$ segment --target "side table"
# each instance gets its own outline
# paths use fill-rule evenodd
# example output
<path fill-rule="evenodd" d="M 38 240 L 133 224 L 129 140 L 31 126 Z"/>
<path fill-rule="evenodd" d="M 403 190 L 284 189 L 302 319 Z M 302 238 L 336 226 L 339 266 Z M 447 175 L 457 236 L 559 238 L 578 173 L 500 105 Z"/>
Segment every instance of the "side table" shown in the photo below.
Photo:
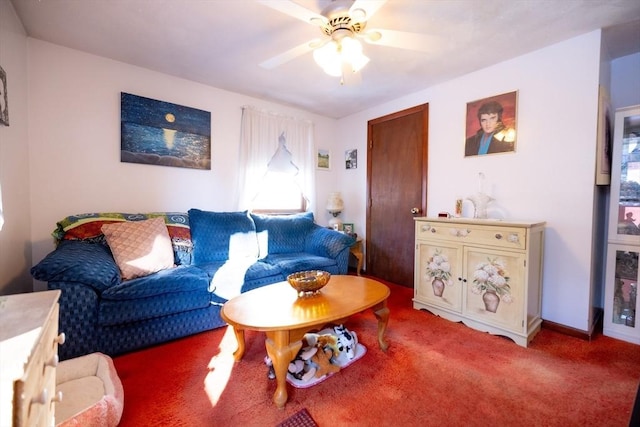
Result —
<path fill-rule="evenodd" d="M 357 266 L 356 271 L 358 276 L 360 276 L 361 269 L 363 264 L 363 260 L 364 256 L 362 246 L 362 238 L 358 237 L 356 241 L 350 248 L 350 252 L 357 260 Z"/>

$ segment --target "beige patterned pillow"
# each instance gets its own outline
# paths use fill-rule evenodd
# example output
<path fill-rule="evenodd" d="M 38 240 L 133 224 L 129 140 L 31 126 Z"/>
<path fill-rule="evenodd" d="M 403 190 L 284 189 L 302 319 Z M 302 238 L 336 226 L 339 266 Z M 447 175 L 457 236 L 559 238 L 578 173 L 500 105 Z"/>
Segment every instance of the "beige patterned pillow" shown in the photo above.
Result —
<path fill-rule="evenodd" d="M 163 218 L 157 218 L 140 221 L 129 221 L 118 223 L 104 224 L 101 228 L 118 266 L 123 280 L 127 280 L 148 275 L 174 266 L 174 256 L 170 238 Z"/>

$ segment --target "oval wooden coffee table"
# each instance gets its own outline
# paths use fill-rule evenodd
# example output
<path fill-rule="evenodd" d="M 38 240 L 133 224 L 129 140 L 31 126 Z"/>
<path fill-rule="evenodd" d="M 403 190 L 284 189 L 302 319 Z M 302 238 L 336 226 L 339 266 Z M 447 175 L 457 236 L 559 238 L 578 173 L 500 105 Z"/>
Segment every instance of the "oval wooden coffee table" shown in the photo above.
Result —
<path fill-rule="evenodd" d="M 388 345 L 384 338 L 389 316 L 389 310 L 386 302 L 390 292 L 389 288 L 378 281 L 358 276 L 331 276 L 330 282 L 317 295 L 299 298 L 295 290 L 285 281 L 246 292 L 228 301 L 221 310 L 222 318 L 233 327 L 238 343 L 238 347 L 234 354 L 236 361 L 241 359 L 245 350 L 244 330 L 264 331 L 266 335 L 266 350 L 273 363 L 277 385 L 273 400 L 278 408 L 283 408 L 288 398 L 286 380 L 288 365 L 295 357 L 302 346 L 302 340 L 306 332 L 322 329 L 324 325 L 331 323 L 341 324 L 352 315 L 371 308 L 378 320 L 378 342 L 381 349 L 386 352 Z"/>

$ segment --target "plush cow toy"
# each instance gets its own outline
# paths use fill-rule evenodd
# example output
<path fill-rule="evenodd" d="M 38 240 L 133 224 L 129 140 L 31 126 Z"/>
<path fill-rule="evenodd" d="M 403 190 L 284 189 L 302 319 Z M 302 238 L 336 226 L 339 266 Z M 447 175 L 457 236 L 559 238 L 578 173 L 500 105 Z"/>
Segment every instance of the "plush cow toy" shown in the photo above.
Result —
<path fill-rule="evenodd" d="M 344 325 L 338 325 L 333 327 L 333 332 L 337 339 L 337 346 L 339 353 L 333 357 L 334 362 L 340 365 L 344 365 L 347 362 L 355 358 L 358 341 L 356 333 L 347 329 Z"/>

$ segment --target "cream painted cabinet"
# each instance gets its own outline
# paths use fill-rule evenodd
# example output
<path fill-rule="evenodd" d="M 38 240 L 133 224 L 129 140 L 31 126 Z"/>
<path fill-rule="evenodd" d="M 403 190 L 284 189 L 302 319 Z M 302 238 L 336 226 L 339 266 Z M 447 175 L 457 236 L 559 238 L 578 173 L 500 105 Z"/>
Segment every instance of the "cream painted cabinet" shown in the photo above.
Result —
<path fill-rule="evenodd" d="M 456 218 L 415 218 L 415 259 L 414 308 L 427 310 L 451 321 L 460 321 L 475 329 L 493 334 L 507 336 L 525 348 L 540 329 L 542 262 L 543 256 L 544 223 L 504 221 Z"/>
<path fill-rule="evenodd" d="M 611 175 L 611 188 L 606 271 L 603 334 L 640 345 L 640 321 L 636 318 L 640 305 L 640 300 L 637 295 L 640 276 L 639 262 L 640 248 L 640 105 L 617 110 L 615 118 L 614 140 Z"/>
<path fill-rule="evenodd" d="M 61 292 L 56 290 L 4 296 L 0 296 L 0 323 L 3 327 L 0 331 L 0 426 L 29 427 L 51 426 L 55 425 L 54 404 L 61 399 L 61 395 L 56 393 L 56 367 L 58 363 L 57 345 L 64 342 L 64 334 L 58 335 L 58 302 Z"/>

